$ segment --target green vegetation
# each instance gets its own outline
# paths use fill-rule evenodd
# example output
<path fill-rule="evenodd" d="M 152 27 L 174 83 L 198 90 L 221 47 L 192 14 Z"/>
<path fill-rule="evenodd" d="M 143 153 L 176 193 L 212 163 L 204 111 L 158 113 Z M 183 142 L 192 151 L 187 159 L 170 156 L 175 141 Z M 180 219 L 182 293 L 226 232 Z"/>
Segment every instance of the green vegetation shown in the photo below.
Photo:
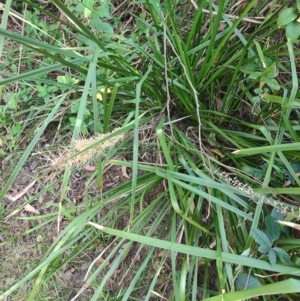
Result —
<path fill-rule="evenodd" d="M 0 80 L 0 160 L 3 170 L 0 180 L 1 247 L 3 256 L 1 269 L 7 279 L 1 282 L 0 300 L 63 300 L 208 300 L 300 300 L 300 242 L 296 223 L 299 218 L 300 184 L 300 120 L 297 64 L 300 52 L 295 46 L 299 37 L 299 1 L 246 1 L 237 6 L 235 1 L 208 1 L 152 0 L 126 1 L 100 0 L 28 1 L 16 4 L 9 0 L 3 5 L 0 38 L 1 75 Z M 26 261 L 21 261 L 16 249 L 21 249 Z M 9 278 L 9 270 L 18 275 Z M 12 230 L 17 224 L 22 230 Z"/>

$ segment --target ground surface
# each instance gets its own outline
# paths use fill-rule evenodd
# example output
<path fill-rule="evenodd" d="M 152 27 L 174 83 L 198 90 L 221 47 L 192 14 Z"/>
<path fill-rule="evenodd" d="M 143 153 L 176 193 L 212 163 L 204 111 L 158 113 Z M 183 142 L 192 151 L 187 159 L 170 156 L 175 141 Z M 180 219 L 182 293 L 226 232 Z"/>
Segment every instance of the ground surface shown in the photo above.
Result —
<path fill-rule="evenodd" d="M 50 167 L 51 163 L 57 154 L 48 148 L 56 133 L 47 131 L 46 137 L 40 139 L 48 143 L 40 143 L 30 160 L 25 163 L 21 171 L 6 196 L 1 202 L 1 218 L 0 251 L 0 293 L 5 291 L 15 283 L 34 269 L 42 259 L 48 249 L 58 236 L 58 218 L 57 211 L 61 190 L 61 182 L 56 183 L 65 171 Z M 60 274 L 53 277 L 44 286 L 44 290 L 38 293 L 39 300 L 58 300 L 68 300 L 75 296 L 84 283 L 84 278 L 92 262 L 96 259 L 95 266 L 99 265 L 103 262 L 103 258 L 97 259 L 102 250 L 110 244 L 100 243 L 78 257 L 68 265 Z M 124 259 L 121 266 L 109 281 L 106 289 L 114 296 L 118 295 L 123 289 L 129 285 L 137 269 L 147 253 L 146 246 L 138 252 L 139 244 L 133 244 L 130 251 Z M 89 198 L 99 195 L 99 188 L 95 181 L 91 182 L 86 191 L 87 179 L 95 169 L 94 162 L 89 163 L 80 167 L 70 178 L 67 195 L 74 205 L 79 206 L 84 204 L 87 191 Z M 103 176 L 103 192 L 127 181 L 131 176 L 131 170 L 111 165 L 106 167 Z M 147 292 L 148 286 L 151 282 L 155 268 L 164 252 L 157 250 L 147 270 L 149 275 L 143 275 L 143 280 L 135 294 L 136 298 L 143 301 L 143 294 Z M 12 155 L 0 161 L 2 169 L 1 183 L 6 183 L 18 159 L 18 155 Z M 170 270 L 170 262 L 165 262 L 165 269 L 161 274 L 163 279 L 158 282 L 158 290 L 165 296 L 172 292 L 172 286 L 169 278 Z M 34 282 L 24 284 L 22 290 L 11 296 L 11 300 L 25 300 Z M 157 159 L 153 151 L 146 153 L 148 147 L 144 147 L 146 151 L 141 153 L 140 159 L 155 164 Z M 163 184 L 145 196 L 145 202 L 149 203 L 164 190 Z M 129 224 L 129 216 L 123 216 L 117 223 L 116 228 L 123 229 Z M 88 287 L 85 291 L 77 300 L 89 300 L 91 294 L 95 288 Z M 59 226 L 60 232 L 69 223 L 68 219 L 59 219 Z M 114 202 L 98 214 L 102 215 L 114 209 Z M 37 216 L 51 216 L 51 219 L 35 218 Z M 80 213 L 74 208 L 73 218 Z M 126 155 L 121 157 L 126 160 Z M 34 195 L 35 200 L 31 201 Z M 112 243 L 111 248 L 116 244 Z M 217 278 L 212 277 L 212 281 Z M 73 206 L 68 204 L 69 208 Z"/>

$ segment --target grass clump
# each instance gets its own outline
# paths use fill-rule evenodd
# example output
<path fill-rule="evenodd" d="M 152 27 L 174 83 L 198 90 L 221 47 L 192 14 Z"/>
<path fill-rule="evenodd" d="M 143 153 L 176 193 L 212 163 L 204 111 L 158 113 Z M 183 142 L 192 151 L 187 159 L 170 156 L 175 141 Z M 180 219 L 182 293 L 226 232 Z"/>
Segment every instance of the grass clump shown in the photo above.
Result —
<path fill-rule="evenodd" d="M 12 219 L 18 219 L 24 210 L 28 212 L 24 219 L 32 222 L 32 230 L 22 233 L 28 235 L 55 223 L 56 234 L 38 263 L 0 295 L 0 301 L 9 296 L 16 298 L 16 291 L 28 283 L 26 300 L 38 300 L 41 287 L 52 281 L 48 288 L 49 294 L 71 300 L 154 300 L 158 298 L 170 300 L 241 300 L 255 298 L 276 300 L 277 296 L 297 301 L 299 290 L 299 261 L 297 232 L 279 227 L 276 219 L 286 223 L 299 219 L 299 124 L 298 77 L 295 61 L 299 54 L 291 39 L 287 40 L 277 28 L 278 16 L 286 3 L 271 4 L 254 0 L 239 8 L 229 1 L 143 1 L 121 4 L 116 1 L 55 1 L 38 5 L 25 0 L 24 15 L 15 15 L 10 2 L 5 5 L 0 33 L 5 61 L 17 60 L 13 51 L 10 56 L 7 50 L 10 45 L 23 45 L 18 58 L 22 68 L 7 70 L 0 81 L 4 103 L 1 107 L 2 159 L 4 163 L 16 154 L 20 154 L 12 172 L 6 175 L 0 197 L 10 199 L 22 173 L 33 155 L 47 152 L 54 162 L 53 168 L 45 170 L 42 164 L 31 185 L 26 182 L 14 197 L 19 203 L 2 211 Z M 76 277 L 81 279 L 79 287 L 66 297 L 54 289 L 59 275 L 63 275 L 72 283 Z M 15 17 L 26 25 L 21 33 L 5 28 Z M 11 99 L 13 88 L 23 97 Z M 27 55 L 38 58 L 33 64 Z M 41 205 L 41 198 L 47 198 L 46 205 Z M 88 162 L 93 168 L 83 167 Z"/>

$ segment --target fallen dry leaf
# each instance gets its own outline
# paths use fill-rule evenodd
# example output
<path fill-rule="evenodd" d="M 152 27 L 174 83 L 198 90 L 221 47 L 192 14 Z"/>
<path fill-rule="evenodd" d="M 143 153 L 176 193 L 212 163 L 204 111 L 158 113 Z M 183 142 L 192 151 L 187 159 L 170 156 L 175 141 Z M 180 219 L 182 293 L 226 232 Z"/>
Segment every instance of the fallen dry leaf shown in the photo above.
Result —
<path fill-rule="evenodd" d="M 213 249 L 216 245 L 216 241 L 214 240 L 209 246 L 210 249 Z"/>
<path fill-rule="evenodd" d="M 20 192 L 18 194 L 14 195 L 6 195 L 6 198 L 10 199 L 9 200 L 14 202 L 15 201 L 22 197 L 23 195 L 27 193 L 30 188 L 37 182 L 35 181 L 34 181 L 31 183 Z"/>
<path fill-rule="evenodd" d="M 122 168 L 122 173 L 125 178 L 129 179 L 130 178 L 128 174 L 127 175 L 126 166 L 122 166 L 121 170 Z"/>
<path fill-rule="evenodd" d="M 97 265 L 100 265 L 106 260 L 101 257 L 99 258 L 95 261 L 96 266 Z"/>
<path fill-rule="evenodd" d="M 210 149 L 210 151 L 218 155 L 219 157 L 223 158 L 226 156 L 222 154 L 220 150 L 216 149 Z"/>
<path fill-rule="evenodd" d="M 85 165 L 84 168 L 85 171 L 92 172 L 96 170 L 96 167 L 91 165 Z"/>
<path fill-rule="evenodd" d="M 74 269 L 71 269 L 67 271 L 64 273 L 64 279 L 68 281 L 70 281 L 73 275 Z"/>
<path fill-rule="evenodd" d="M 157 257 L 171 257 L 171 252 L 170 251 L 162 250 L 157 254 Z"/>
<path fill-rule="evenodd" d="M 35 214 L 40 214 L 40 212 L 31 205 L 29 204 L 27 204 L 24 208 L 24 210 Z"/>

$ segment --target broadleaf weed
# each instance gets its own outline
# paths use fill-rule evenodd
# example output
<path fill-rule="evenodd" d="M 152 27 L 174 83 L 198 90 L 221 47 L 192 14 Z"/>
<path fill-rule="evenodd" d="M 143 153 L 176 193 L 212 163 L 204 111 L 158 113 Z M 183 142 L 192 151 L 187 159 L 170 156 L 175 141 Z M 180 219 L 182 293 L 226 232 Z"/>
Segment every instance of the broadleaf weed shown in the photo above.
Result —
<path fill-rule="evenodd" d="M 276 246 L 276 242 L 280 237 L 282 231 L 280 226 L 275 218 L 279 218 L 283 216 L 277 214 L 277 209 L 273 208 L 272 213 L 265 217 L 266 230 L 262 231 L 258 229 L 252 229 L 251 234 L 258 245 L 259 245 L 258 250 L 261 253 L 268 255 L 269 261 L 272 265 L 276 264 L 277 258 L 279 258 L 282 262 L 286 264 L 290 264 L 290 257 L 287 252 L 283 249 L 279 247 L 274 246 L 274 243 Z"/>

